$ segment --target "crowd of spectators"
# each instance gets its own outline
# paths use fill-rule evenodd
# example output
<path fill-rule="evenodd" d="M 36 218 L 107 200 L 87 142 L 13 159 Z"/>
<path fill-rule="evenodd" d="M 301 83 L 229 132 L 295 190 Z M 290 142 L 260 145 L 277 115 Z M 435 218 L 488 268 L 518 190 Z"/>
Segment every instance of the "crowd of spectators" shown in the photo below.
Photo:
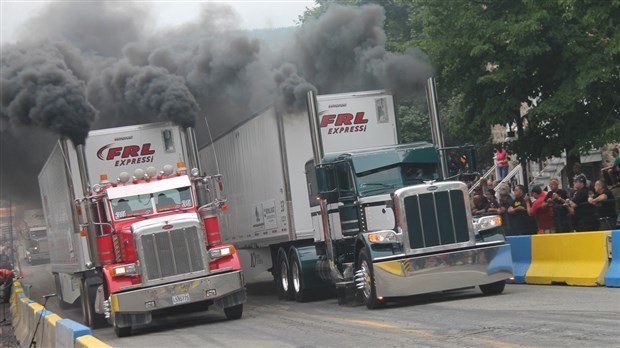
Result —
<path fill-rule="evenodd" d="M 552 178 L 547 187 L 533 186 L 527 193 L 523 186 L 487 181 L 475 189 L 472 198 L 472 215 L 499 213 L 502 217 L 506 235 L 526 235 L 552 233 L 606 230 L 620 227 L 620 156 L 615 159 L 611 167 L 602 169 L 607 180 L 601 179 L 593 183 L 584 174 L 579 172 L 573 179 L 573 186 L 568 192 L 559 188 L 559 179 Z"/>

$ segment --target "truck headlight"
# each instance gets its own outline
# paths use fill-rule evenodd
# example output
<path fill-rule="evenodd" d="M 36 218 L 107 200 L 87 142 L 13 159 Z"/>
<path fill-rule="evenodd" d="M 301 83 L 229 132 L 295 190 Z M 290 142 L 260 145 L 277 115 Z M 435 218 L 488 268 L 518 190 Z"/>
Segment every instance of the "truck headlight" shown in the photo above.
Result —
<path fill-rule="evenodd" d="M 482 216 L 473 221 L 474 230 L 476 233 L 482 231 L 495 228 L 502 226 L 502 218 L 498 215 L 492 215 L 488 216 Z"/>
<path fill-rule="evenodd" d="M 395 232 L 391 230 L 382 230 L 384 231 L 380 231 L 369 233 L 368 236 L 368 241 L 372 243 L 386 243 L 384 244 L 393 243 L 399 243 L 400 241 L 399 235 Z"/>
<path fill-rule="evenodd" d="M 228 256 L 233 255 L 235 252 L 235 248 L 231 245 L 228 246 L 213 248 L 209 250 L 209 256 L 211 260 L 214 260 L 222 258 Z"/>
<path fill-rule="evenodd" d="M 110 269 L 110 274 L 112 277 L 129 276 L 137 275 L 138 273 L 138 268 L 136 264 L 125 264 L 127 265 L 117 266 Z"/>

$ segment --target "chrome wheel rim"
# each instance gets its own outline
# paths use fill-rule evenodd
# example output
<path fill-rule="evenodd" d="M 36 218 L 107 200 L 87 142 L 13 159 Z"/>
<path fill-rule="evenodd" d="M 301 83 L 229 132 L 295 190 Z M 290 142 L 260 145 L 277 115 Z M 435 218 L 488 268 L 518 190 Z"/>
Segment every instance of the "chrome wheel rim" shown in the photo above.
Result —
<path fill-rule="evenodd" d="M 366 299 L 370 298 L 371 294 L 371 283 L 370 270 L 367 262 L 365 260 L 361 263 L 360 268 L 360 272 L 362 277 L 360 277 L 360 281 L 363 286 L 361 288 L 364 298 Z"/>
<path fill-rule="evenodd" d="M 300 276 L 299 267 L 298 265 L 295 261 L 292 266 L 292 270 L 291 271 L 292 275 L 292 279 L 295 292 L 298 293 L 300 292 Z"/>
<path fill-rule="evenodd" d="M 283 260 L 282 260 L 280 269 L 280 273 L 282 289 L 284 290 L 284 292 L 288 291 L 289 287 L 288 276 L 288 268 L 285 261 Z"/>

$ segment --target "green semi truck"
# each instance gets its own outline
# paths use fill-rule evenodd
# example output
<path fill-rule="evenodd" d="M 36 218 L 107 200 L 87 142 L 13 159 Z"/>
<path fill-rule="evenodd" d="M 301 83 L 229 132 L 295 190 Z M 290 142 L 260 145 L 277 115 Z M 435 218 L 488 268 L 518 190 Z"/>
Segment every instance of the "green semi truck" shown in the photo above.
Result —
<path fill-rule="evenodd" d="M 389 91 L 370 91 L 357 93 L 317 96 L 310 92 L 308 98 L 308 112 L 282 112 L 272 105 L 200 150 L 203 163 L 218 164 L 220 171 L 228 184 L 229 213 L 222 219 L 221 233 L 224 241 L 235 244 L 243 262 L 246 282 L 251 282 L 269 271 L 275 280 L 279 296 L 283 299 L 305 301 L 314 292 L 335 286 L 341 303 L 358 300 L 371 309 L 383 306 L 390 298 L 477 286 L 486 294 L 497 294 L 503 292 L 505 281 L 513 276 L 510 248 L 504 237 L 499 216 L 472 217 L 467 186 L 461 181 L 443 181 L 440 154 L 435 145 L 424 142 L 399 144 L 393 98 Z"/>

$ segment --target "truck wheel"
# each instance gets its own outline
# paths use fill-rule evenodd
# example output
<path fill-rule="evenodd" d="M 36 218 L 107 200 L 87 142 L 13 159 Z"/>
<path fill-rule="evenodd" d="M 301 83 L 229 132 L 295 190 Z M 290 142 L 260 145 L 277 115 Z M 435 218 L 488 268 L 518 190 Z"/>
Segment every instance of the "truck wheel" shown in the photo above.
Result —
<path fill-rule="evenodd" d="M 243 309 L 243 304 L 240 304 L 235 306 L 224 308 L 224 312 L 227 319 L 230 320 L 239 319 L 242 317 Z"/>
<path fill-rule="evenodd" d="M 120 338 L 125 337 L 127 337 L 131 335 L 132 328 L 131 326 L 123 327 L 118 327 L 116 317 L 119 316 L 123 315 L 117 313 L 112 315 L 113 321 L 112 319 L 112 323 L 116 336 Z"/>
<path fill-rule="evenodd" d="M 499 281 L 494 283 L 483 285 L 479 285 L 480 289 L 484 295 L 494 295 L 501 294 L 503 291 L 505 287 L 505 281 Z"/>
<path fill-rule="evenodd" d="M 365 247 L 360 250 L 358 257 L 358 263 L 355 275 L 355 282 L 361 302 L 365 304 L 368 309 L 375 309 L 383 307 L 385 305 L 385 301 L 377 298 L 375 284 L 373 268 L 371 263 L 367 254 L 366 248 Z"/>
<path fill-rule="evenodd" d="M 284 250 L 280 249 L 278 253 L 277 261 L 276 282 L 277 292 L 278 290 L 278 296 L 280 299 L 291 300 L 293 299 L 293 293 L 291 288 L 290 269 L 289 265 L 288 258 Z"/>
<path fill-rule="evenodd" d="M 83 279 L 80 283 L 80 300 L 82 309 L 83 317 L 83 323 L 93 329 L 100 328 L 106 326 L 107 321 L 105 319 L 104 315 L 99 314 L 95 312 L 94 306 L 98 284 L 88 284 L 87 279 Z"/>
<path fill-rule="evenodd" d="M 308 291 L 303 289 L 301 284 L 302 280 L 302 275 L 299 258 L 298 258 L 297 254 L 293 253 L 291 257 L 291 277 L 292 287 L 294 299 L 298 302 L 303 302 L 307 301 L 308 297 Z"/>

